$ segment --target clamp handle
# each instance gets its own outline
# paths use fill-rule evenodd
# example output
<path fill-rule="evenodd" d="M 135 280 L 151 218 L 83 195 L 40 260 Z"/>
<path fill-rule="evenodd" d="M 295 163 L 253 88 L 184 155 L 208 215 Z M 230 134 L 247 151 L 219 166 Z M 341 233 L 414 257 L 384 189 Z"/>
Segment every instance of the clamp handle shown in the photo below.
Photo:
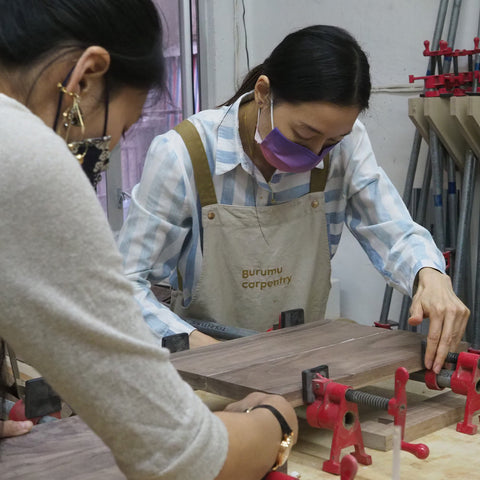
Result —
<path fill-rule="evenodd" d="M 407 405 L 406 384 L 409 378 L 409 372 L 403 367 L 401 367 L 396 370 L 395 377 L 395 396 L 390 401 L 388 405 L 388 413 L 394 417 L 394 425 L 397 425 L 401 427 L 401 449 L 410 453 L 411 453 L 420 459 L 426 459 L 429 455 L 429 449 L 427 445 L 423 444 L 415 444 L 404 441 L 406 419 Z"/>
<path fill-rule="evenodd" d="M 341 468 L 340 473 L 340 480 L 353 480 L 355 477 L 358 470 L 358 463 L 354 456 L 350 454 L 343 456 L 340 465 Z"/>
<path fill-rule="evenodd" d="M 272 471 L 265 476 L 263 480 L 298 480 L 297 478 L 290 476 L 287 474 L 280 472 L 276 471 Z"/>

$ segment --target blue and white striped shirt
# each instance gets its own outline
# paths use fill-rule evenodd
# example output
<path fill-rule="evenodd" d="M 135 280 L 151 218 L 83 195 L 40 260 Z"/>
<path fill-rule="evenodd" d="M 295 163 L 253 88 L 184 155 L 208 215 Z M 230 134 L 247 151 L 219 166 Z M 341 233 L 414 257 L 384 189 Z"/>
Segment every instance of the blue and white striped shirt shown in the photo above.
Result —
<path fill-rule="evenodd" d="M 124 257 L 126 275 L 134 282 L 136 297 L 141 305 L 145 320 L 159 337 L 193 329 L 157 300 L 149 288 L 151 283 L 169 282 L 174 289 L 178 286 L 177 267 L 183 279 L 183 291 L 186 307 L 189 303 L 202 270 L 202 249 L 201 208 L 198 201 L 192 166 L 187 150 L 180 136 L 173 130 L 155 138 L 149 149 L 140 183 L 133 190 L 128 216 L 119 236 L 119 247 Z M 330 169 L 325 190 L 325 203 L 329 245 L 331 257 L 336 253 L 344 223 L 361 244 L 373 264 L 389 284 L 405 294 L 410 295 L 416 274 L 422 267 L 432 267 L 444 272 L 444 259 L 427 230 L 413 222 L 400 196 L 382 169 L 378 166 L 364 125 L 357 119 L 352 130 L 330 153 Z M 239 133 L 238 116 L 239 100 L 233 106 L 203 111 L 191 117 L 190 121 L 195 125 L 204 143 L 219 203 L 249 206 L 262 206 L 289 201 L 309 193 L 310 173 L 284 173 L 276 171 L 268 184 L 243 150 Z M 324 168 L 322 163 L 315 168 Z"/>

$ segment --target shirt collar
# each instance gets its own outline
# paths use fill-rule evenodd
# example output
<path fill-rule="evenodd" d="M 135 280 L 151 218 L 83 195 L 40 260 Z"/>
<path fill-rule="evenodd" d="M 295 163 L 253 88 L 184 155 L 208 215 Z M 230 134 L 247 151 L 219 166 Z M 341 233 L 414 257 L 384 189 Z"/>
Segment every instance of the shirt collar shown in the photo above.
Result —
<path fill-rule="evenodd" d="M 225 114 L 219 126 L 217 136 L 217 146 L 216 157 L 215 174 L 220 175 L 224 174 L 232 170 L 241 164 L 245 171 L 253 173 L 253 164 L 244 151 L 239 131 L 239 108 L 242 102 L 252 99 L 254 94 L 252 91 L 241 96 L 231 105 L 227 107 Z"/>

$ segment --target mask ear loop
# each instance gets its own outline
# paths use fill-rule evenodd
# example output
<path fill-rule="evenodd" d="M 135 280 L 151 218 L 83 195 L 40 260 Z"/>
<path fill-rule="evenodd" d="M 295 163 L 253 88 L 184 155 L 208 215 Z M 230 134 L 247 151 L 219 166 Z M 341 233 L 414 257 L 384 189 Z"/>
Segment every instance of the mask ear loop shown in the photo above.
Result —
<path fill-rule="evenodd" d="M 275 127 L 274 128 L 273 113 L 273 97 L 274 96 L 270 95 L 271 100 L 270 103 L 270 109 L 271 119 L 272 131 Z"/>
<path fill-rule="evenodd" d="M 109 112 L 109 91 L 108 78 L 106 75 L 105 80 L 105 109 L 104 124 L 103 137 L 105 137 L 106 136 L 108 120 Z"/>

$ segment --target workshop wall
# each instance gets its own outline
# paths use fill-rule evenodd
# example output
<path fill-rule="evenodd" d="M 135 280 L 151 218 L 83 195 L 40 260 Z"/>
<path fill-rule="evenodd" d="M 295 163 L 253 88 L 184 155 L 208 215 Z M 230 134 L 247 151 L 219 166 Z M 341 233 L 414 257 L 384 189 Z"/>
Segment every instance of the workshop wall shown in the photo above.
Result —
<path fill-rule="evenodd" d="M 215 106 L 229 98 L 247 71 L 247 47 L 250 68 L 262 62 L 272 49 L 287 33 L 302 27 L 318 23 L 337 25 L 345 28 L 353 34 L 369 56 L 374 90 L 369 111 L 360 118 L 366 125 L 379 163 L 402 195 L 414 132 L 414 127 L 408 117 L 407 97 L 418 96 L 418 91 L 404 91 L 412 87 L 408 82 L 408 74 L 424 75 L 428 63 L 422 54 L 424 40 L 432 40 L 440 0 L 294 0 L 205 0 L 200 2 L 200 25 L 204 26 L 200 44 L 209 46 L 201 53 L 202 108 Z M 378 320 L 382 304 L 385 282 L 372 266 L 364 252 L 346 228 L 339 249 L 333 261 L 333 277 L 339 278 L 341 291 L 340 314 L 365 324 Z M 473 47 L 473 39 L 477 33 L 479 0 L 463 0 L 455 46 L 461 49 Z M 415 185 L 420 188 L 427 146 L 423 144 Z M 397 321 L 401 296 L 395 292 L 389 317 Z M 450 20 L 451 0 L 447 15 L 442 39 L 446 39 Z M 420 81 L 414 86 L 422 87 Z"/>

